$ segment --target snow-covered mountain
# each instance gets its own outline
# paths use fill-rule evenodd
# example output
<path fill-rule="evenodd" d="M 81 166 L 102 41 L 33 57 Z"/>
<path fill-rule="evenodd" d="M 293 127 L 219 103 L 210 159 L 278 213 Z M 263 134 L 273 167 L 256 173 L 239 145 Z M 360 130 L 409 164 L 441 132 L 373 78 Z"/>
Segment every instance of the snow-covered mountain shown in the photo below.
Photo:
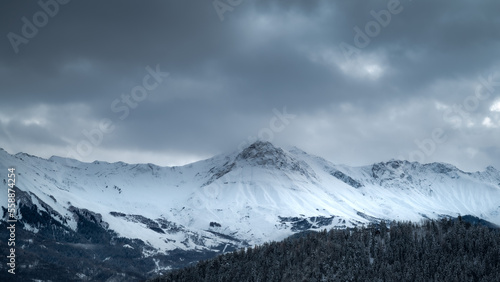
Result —
<path fill-rule="evenodd" d="M 481 172 L 464 172 L 449 164 L 438 163 L 424 164 L 394 160 L 361 167 L 353 167 L 333 164 L 319 157 L 310 155 L 296 148 L 287 150 L 275 147 L 271 143 L 259 141 L 242 150 L 180 167 L 161 167 L 151 164 L 136 164 L 96 162 L 88 163 L 57 157 L 45 159 L 21 153 L 12 156 L 0 148 L 0 170 L 7 179 L 7 167 L 15 167 L 17 174 L 17 190 L 18 214 L 25 236 L 47 240 L 73 247 L 88 250 L 100 244 L 111 244 L 117 253 L 133 250 L 136 259 L 150 260 L 144 267 L 152 273 L 200 259 L 199 254 L 214 254 L 272 240 L 280 240 L 299 231 L 338 227 L 354 226 L 378 220 L 407 220 L 418 221 L 423 218 L 437 218 L 445 216 L 472 215 L 500 225 L 500 172 L 492 166 Z M 2 224 L 6 219 L 7 193 L 0 193 L 0 201 L 3 211 Z M 99 258 L 100 252 L 97 258 L 108 264 L 117 259 L 114 255 Z M 31 239 L 24 242 L 25 248 L 30 249 Z M 89 273 L 81 272 L 79 277 L 89 277 Z M 56 227 L 59 236 L 50 235 Z"/>

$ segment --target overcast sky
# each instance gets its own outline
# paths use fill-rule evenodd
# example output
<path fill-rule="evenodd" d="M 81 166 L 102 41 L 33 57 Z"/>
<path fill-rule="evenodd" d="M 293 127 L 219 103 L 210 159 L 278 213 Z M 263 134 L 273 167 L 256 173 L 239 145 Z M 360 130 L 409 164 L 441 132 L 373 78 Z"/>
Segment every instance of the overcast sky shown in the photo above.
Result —
<path fill-rule="evenodd" d="M 0 5 L 0 146 L 11 153 L 24 152 L 43 157 L 55 155 L 87 161 L 97 160 L 179 165 L 210 157 L 218 153 L 234 151 L 259 138 L 284 146 L 292 145 L 336 163 L 363 165 L 394 159 L 404 159 L 423 162 L 449 162 L 466 171 L 483 170 L 487 165 L 500 166 L 500 1 L 490 1 L 288 1 L 208 0 L 200 1 L 78 1 L 58 0 L 24 1 L 4 0 Z"/>

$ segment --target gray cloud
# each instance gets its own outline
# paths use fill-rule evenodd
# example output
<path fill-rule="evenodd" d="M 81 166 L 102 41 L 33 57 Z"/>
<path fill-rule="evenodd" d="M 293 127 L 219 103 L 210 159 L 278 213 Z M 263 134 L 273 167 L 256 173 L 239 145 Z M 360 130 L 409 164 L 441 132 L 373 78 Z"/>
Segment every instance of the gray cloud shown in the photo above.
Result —
<path fill-rule="evenodd" d="M 500 3 L 496 1 L 399 1 L 400 13 L 392 14 L 388 24 L 352 57 L 346 58 L 339 46 L 344 43 L 354 46 L 355 27 L 365 30 L 366 24 L 375 20 L 372 14 L 387 9 L 390 1 L 276 1 L 245 1 L 226 14 L 222 22 L 210 1 L 72 1 L 59 7 L 57 13 L 25 44 L 19 44 L 17 55 L 8 38 L 10 31 L 22 37 L 23 17 L 33 22 L 33 16 L 43 9 L 35 2 L 3 1 L 0 5 L 0 93 L 2 101 L 0 105 L 0 146 L 10 151 L 23 151 L 41 156 L 68 155 L 68 148 L 76 149 L 81 140 L 89 141 L 82 132 L 95 130 L 103 119 L 109 119 L 115 127 L 114 131 L 103 134 L 101 143 L 88 155 L 75 157 L 87 161 L 96 159 L 142 161 L 141 154 L 152 158 L 149 162 L 168 165 L 186 162 L 236 148 L 242 143 L 264 134 L 275 114 L 273 108 L 282 111 L 283 107 L 296 116 L 284 129 L 273 133 L 273 142 L 292 144 L 336 162 L 358 165 L 400 157 L 408 159 L 419 147 L 416 142 L 430 138 L 434 129 L 441 128 L 449 139 L 421 160 L 451 162 L 464 169 L 477 170 L 491 164 L 500 167 L 500 153 L 497 145 L 500 116 L 489 109 L 499 96 L 500 86 L 464 117 L 449 111 L 473 96 L 481 78 L 499 74 Z M 123 120 L 111 108 L 112 102 L 142 83 L 147 71 L 146 66 L 156 67 L 171 74 L 157 87 Z"/>

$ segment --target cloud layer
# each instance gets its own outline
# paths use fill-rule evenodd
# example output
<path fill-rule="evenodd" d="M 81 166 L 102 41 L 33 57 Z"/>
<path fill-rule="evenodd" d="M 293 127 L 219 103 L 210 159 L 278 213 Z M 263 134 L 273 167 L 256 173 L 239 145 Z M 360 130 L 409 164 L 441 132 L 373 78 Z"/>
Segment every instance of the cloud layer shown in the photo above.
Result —
<path fill-rule="evenodd" d="M 256 138 L 271 139 L 279 145 L 290 144 L 338 163 L 362 165 L 394 158 L 430 162 L 435 161 L 450 162 L 465 170 L 481 170 L 488 165 L 500 166 L 499 130 L 500 124 L 500 55 L 500 2 L 492 1 L 338 1 L 83 1 L 44 0 L 29 3 L 10 0 L 0 4 L 0 78 L 0 146 L 11 152 L 22 151 L 45 157 L 52 155 L 70 156 L 87 161 L 98 160 L 158 163 L 162 165 L 182 164 L 225 151 L 232 151 Z M 153 88 L 154 77 L 147 67 L 169 73 Z M 284 110 L 290 115 L 286 120 L 279 119 Z M 114 130 L 102 130 L 103 121 Z"/>

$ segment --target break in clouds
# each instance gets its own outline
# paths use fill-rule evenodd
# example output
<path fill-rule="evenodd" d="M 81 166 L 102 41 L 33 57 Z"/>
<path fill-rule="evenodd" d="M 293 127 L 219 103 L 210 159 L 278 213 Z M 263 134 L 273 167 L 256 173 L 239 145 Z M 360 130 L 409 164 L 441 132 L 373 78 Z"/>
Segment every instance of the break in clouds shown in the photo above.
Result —
<path fill-rule="evenodd" d="M 259 138 L 281 145 L 293 145 L 337 163 L 364 165 L 394 158 L 426 162 L 448 162 L 468 171 L 483 170 L 488 164 L 500 168 L 500 73 L 499 69 L 500 5 L 498 1 L 310 1 L 93 1 L 41 0 L 37 2 L 3 1 L 0 5 L 0 141 L 0 146 L 11 153 L 24 152 L 44 157 L 53 155 L 68 156 L 85 161 L 95 160 L 157 163 L 161 165 L 179 165 L 205 158 L 224 151 L 233 151 Z"/>

